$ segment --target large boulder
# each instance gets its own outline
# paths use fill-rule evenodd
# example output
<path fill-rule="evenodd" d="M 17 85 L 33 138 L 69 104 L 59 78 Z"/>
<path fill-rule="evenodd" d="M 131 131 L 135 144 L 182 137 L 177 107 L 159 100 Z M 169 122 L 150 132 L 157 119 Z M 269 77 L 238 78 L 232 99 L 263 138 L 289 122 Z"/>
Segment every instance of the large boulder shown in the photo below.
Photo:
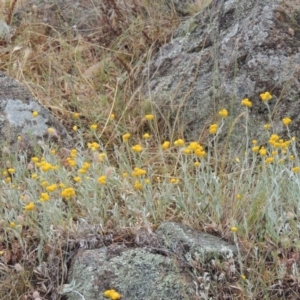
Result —
<path fill-rule="evenodd" d="M 205 264 L 217 259 L 231 264 L 237 253 L 237 248 L 215 236 L 198 232 L 187 226 L 175 223 L 168 222 L 161 224 L 156 233 L 152 233 L 152 245 L 143 246 L 131 248 L 115 244 L 97 249 L 83 250 L 79 251 L 72 261 L 68 276 L 68 282 L 63 289 L 63 293 L 67 294 L 68 300 L 86 299 L 93 300 L 105 299 L 104 292 L 113 289 L 122 295 L 122 299 L 131 300 L 145 300 L 168 299 L 177 300 L 194 299 L 197 295 L 194 275 L 192 276 L 191 268 L 197 264 Z M 205 274 L 197 274 L 201 277 Z"/>
<path fill-rule="evenodd" d="M 65 128 L 51 113 L 51 112 L 37 102 L 29 91 L 17 81 L 11 78 L 4 73 L 0 73 L 0 146 L 8 151 L 17 152 L 30 152 L 41 145 L 45 142 L 52 141 L 64 146 L 68 146 L 72 145 L 72 139 Z M 35 110 L 38 114 L 35 118 L 32 114 Z M 53 128 L 53 131 L 49 133 L 48 128 Z"/>
<path fill-rule="evenodd" d="M 227 128 L 234 124 L 231 139 L 235 145 L 242 142 L 248 128 L 250 137 L 265 139 L 263 124 L 270 123 L 268 106 L 260 100 L 260 94 L 268 91 L 273 95 L 273 99 L 268 102 L 271 114 L 271 122 L 274 131 L 282 135 L 287 135 L 287 130 L 280 120 L 284 117 L 289 117 L 293 120 L 289 128 L 292 135 L 300 135 L 300 1 L 264 0 L 213 0 L 206 9 L 191 17 L 180 25 L 174 34 L 172 41 L 162 47 L 158 53 L 153 57 L 144 73 L 145 79 L 144 92 L 154 103 L 166 124 L 171 124 L 171 130 L 178 136 L 184 131 L 186 138 L 198 140 L 200 136 L 207 132 L 207 128 L 211 123 L 220 122 L 218 111 L 224 107 L 229 111 L 230 117 L 226 120 Z M 247 119 L 246 108 L 240 105 L 243 98 L 249 98 L 253 104 Z M 249 126 L 245 126 L 247 120 Z M 238 122 L 234 122 L 239 117 Z"/>

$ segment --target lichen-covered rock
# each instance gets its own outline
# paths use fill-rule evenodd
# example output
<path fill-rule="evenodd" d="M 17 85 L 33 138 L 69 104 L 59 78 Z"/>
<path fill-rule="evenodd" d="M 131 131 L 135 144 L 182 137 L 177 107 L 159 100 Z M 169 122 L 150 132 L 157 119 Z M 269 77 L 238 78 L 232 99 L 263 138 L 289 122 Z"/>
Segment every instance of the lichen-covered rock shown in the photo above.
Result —
<path fill-rule="evenodd" d="M 167 124 L 171 124 L 171 130 L 180 135 L 182 127 L 185 132 L 186 138 L 198 140 L 200 136 L 207 133 L 207 128 L 211 123 L 220 122 L 218 111 L 225 107 L 229 112 L 229 116 L 226 120 L 227 129 L 232 126 L 231 136 L 232 146 L 236 149 L 237 144 L 241 145 L 248 129 L 250 138 L 254 137 L 263 140 L 267 136 L 262 128 L 264 123 L 271 123 L 274 131 L 281 135 L 287 135 L 287 130 L 280 120 L 284 117 L 289 116 L 293 121 L 289 128 L 293 135 L 300 135 L 300 1 L 264 0 L 214 0 L 207 8 L 182 23 L 175 33 L 172 41 L 164 46 L 160 50 L 152 59 L 145 73 L 145 94 L 149 93 L 149 98 L 153 100 L 159 112 L 164 116 L 161 121 L 166 120 Z M 261 101 L 259 95 L 267 90 L 273 95 L 273 99 L 268 102 L 272 120 L 268 120 L 269 111 L 267 105 Z M 246 108 L 241 106 L 241 100 L 247 97 L 252 101 L 253 107 L 249 111 L 249 119 L 245 113 Z M 244 126 L 247 118 L 248 126 Z"/>
<path fill-rule="evenodd" d="M 80 250 L 72 260 L 68 276 L 68 283 L 64 285 L 62 293 L 67 295 L 68 300 L 86 299 L 93 300 L 105 299 L 103 293 L 107 290 L 113 289 L 122 295 L 121 299 L 132 300 L 147 300 L 170 299 L 174 300 L 199 299 L 194 276 L 191 267 L 196 264 L 204 266 L 205 264 L 217 259 L 227 261 L 233 260 L 237 252 L 236 247 L 214 236 L 199 232 L 181 224 L 166 222 L 160 226 L 154 235 L 157 242 L 154 247 L 149 245 L 139 248 L 128 248 L 117 245 L 90 250 Z"/>
<path fill-rule="evenodd" d="M 195 292 L 191 276 L 187 272 L 182 274 L 180 268 L 173 259 L 159 254 L 154 254 L 144 249 L 129 249 L 122 251 L 117 255 L 110 256 L 107 248 L 103 248 L 83 251 L 76 259 L 70 271 L 69 278 L 70 285 L 65 286 L 65 291 L 70 290 L 67 294 L 68 300 L 84 299 L 93 300 L 105 300 L 104 293 L 107 290 L 113 289 L 122 295 L 122 299 L 131 300 L 146 300 L 167 299 L 178 300 L 191 299 Z"/>
<path fill-rule="evenodd" d="M 199 232 L 187 226 L 181 224 L 170 222 L 165 222 L 159 226 L 156 232 L 158 240 L 159 240 L 161 245 L 162 245 L 177 255 L 181 257 L 185 257 L 188 261 L 191 259 L 204 263 L 212 259 L 219 258 L 224 259 L 233 257 L 237 254 L 237 250 L 236 246 L 228 243 L 224 241 L 217 237 L 210 234 Z"/>
<path fill-rule="evenodd" d="M 69 146 L 72 144 L 72 140 L 63 125 L 45 108 L 39 104 L 25 87 L 15 80 L 3 73 L 0 73 L 0 147 L 5 147 L 14 152 L 22 152 L 31 151 L 36 147 L 38 142 L 52 141 L 64 146 Z M 37 110 L 38 114 L 38 117 L 33 117 L 32 112 Z M 53 128 L 54 130 L 51 135 L 47 132 L 49 128 Z"/>

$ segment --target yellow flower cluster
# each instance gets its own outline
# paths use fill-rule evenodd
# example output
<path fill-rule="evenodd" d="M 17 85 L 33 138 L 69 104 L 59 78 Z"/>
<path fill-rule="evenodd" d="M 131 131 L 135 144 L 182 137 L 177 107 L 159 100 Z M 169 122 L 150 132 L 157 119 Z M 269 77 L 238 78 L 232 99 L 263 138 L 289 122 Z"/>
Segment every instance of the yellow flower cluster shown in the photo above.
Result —
<path fill-rule="evenodd" d="M 271 100 L 272 99 L 272 95 L 268 92 L 267 92 L 260 94 L 260 96 L 261 100 L 265 102 Z"/>
<path fill-rule="evenodd" d="M 134 186 L 133 186 L 135 190 L 142 190 L 143 188 L 142 184 L 138 181 L 137 180 L 134 184 Z"/>
<path fill-rule="evenodd" d="M 47 193 L 41 193 L 39 200 L 42 202 L 49 201 L 49 194 Z"/>
<path fill-rule="evenodd" d="M 78 171 L 79 173 L 84 174 L 87 172 L 91 165 L 89 164 L 91 163 L 86 162 L 85 161 L 83 165 Z"/>
<path fill-rule="evenodd" d="M 162 149 L 165 150 L 169 148 L 170 146 L 170 142 L 169 141 L 165 141 L 162 145 Z"/>
<path fill-rule="evenodd" d="M 25 206 L 25 210 L 28 211 L 33 211 L 35 207 L 35 206 L 34 202 L 30 202 Z"/>
<path fill-rule="evenodd" d="M 127 133 L 123 135 L 122 138 L 124 143 L 128 142 L 129 139 L 131 135 L 128 133 Z"/>
<path fill-rule="evenodd" d="M 46 189 L 48 192 L 52 192 L 56 190 L 57 188 L 57 184 L 54 184 L 47 186 Z"/>
<path fill-rule="evenodd" d="M 252 106 L 252 102 L 247 98 L 243 99 L 241 102 L 242 106 L 245 106 L 251 108 Z"/>
<path fill-rule="evenodd" d="M 135 145 L 130 148 L 135 152 L 139 153 L 142 152 L 143 149 L 141 145 L 139 144 Z"/>
<path fill-rule="evenodd" d="M 154 119 L 154 115 L 150 114 L 146 114 L 148 115 L 145 115 L 145 119 L 149 121 L 150 121 Z"/>
<path fill-rule="evenodd" d="M 146 175 L 146 170 L 139 168 L 136 167 L 136 169 L 135 167 L 132 173 L 132 176 L 134 177 L 143 176 L 141 175 Z"/>
<path fill-rule="evenodd" d="M 218 125 L 217 124 L 213 124 L 211 125 L 210 125 L 209 129 L 209 133 L 212 134 L 216 134 L 218 129 Z"/>
<path fill-rule="evenodd" d="M 91 143 L 88 143 L 88 148 L 92 150 L 93 151 L 99 150 L 97 149 L 101 146 L 97 143 L 95 142 Z"/>
<path fill-rule="evenodd" d="M 120 294 L 113 289 L 109 290 L 107 290 L 104 292 L 104 296 L 111 299 L 112 300 L 119 300 L 121 298 Z"/>
<path fill-rule="evenodd" d="M 285 142 L 282 138 L 281 140 L 280 137 L 276 134 L 272 134 L 269 140 L 269 144 L 273 146 L 275 148 L 280 148 L 284 150 L 285 150 L 290 146 L 291 142 L 287 140 Z"/>
<path fill-rule="evenodd" d="M 105 185 L 106 183 L 106 177 L 107 176 L 103 175 L 99 177 L 98 176 L 98 181 L 101 185 Z"/>
<path fill-rule="evenodd" d="M 287 117 L 286 117 L 282 119 L 283 124 L 286 126 L 287 126 L 291 123 L 291 119 Z"/>
<path fill-rule="evenodd" d="M 61 196 L 64 198 L 68 199 L 71 198 L 71 197 L 76 195 L 75 190 L 71 187 L 63 189 L 62 193 L 61 191 Z"/>
<path fill-rule="evenodd" d="M 206 153 L 203 147 L 197 142 L 190 142 L 189 146 L 183 149 L 182 152 L 185 154 L 195 153 L 193 154 L 199 157 L 205 157 L 206 155 Z"/>
<path fill-rule="evenodd" d="M 223 118 L 226 118 L 228 115 L 228 111 L 225 109 L 223 109 L 219 111 L 219 115 Z"/>
<path fill-rule="evenodd" d="M 184 146 L 185 144 L 184 140 L 182 139 L 177 139 L 174 143 L 175 146 Z"/>

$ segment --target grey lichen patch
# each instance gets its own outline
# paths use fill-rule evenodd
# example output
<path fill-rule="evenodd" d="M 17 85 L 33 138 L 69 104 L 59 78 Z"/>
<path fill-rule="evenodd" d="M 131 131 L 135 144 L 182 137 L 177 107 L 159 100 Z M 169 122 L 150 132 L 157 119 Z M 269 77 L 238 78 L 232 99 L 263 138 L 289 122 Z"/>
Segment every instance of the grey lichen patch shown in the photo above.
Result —
<path fill-rule="evenodd" d="M 112 257 L 108 255 L 107 247 L 93 250 L 85 250 L 83 254 L 77 258 L 70 271 L 69 282 L 81 282 L 76 287 L 76 291 L 67 294 L 69 300 L 74 300 L 81 299 L 79 293 L 86 299 L 93 300 L 101 300 L 106 298 L 102 295 L 106 289 L 114 289 L 122 295 L 122 299 L 138 300 L 143 299 L 151 300 L 160 299 L 167 299 L 178 300 L 191 299 L 191 296 L 195 294 L 191 277 L 186 274 L 182 275 L 178 266 L 174 259 L 157 254 L 153 254 L 145 249 L 127 249 L 117 255 Z"/>
<path fill-rule="evenodd" d="M 219 238 L 209 234 L 199 232 L 187 226 L 181 224 L 169 222 L 164 222 L 158 229 L 156 233 L 162 245 L 178 255 L 184 257 L 189 257 L 197 260 L 201 262 L 206 262 L 212 259 L 217 258 L 224 258 L 231 257 L 237 254 L 237 250 L 236 246 L 228 243 Z"/>
<path fill-rule="evenodd" d="M 4 110 L 6 115 L 7 119 L 11 126 L 19 127 L 20 133 L 27 134 L 32 134 L 41 137 L 47 132 L 47 121 L 48 121 L 45 117 L 40 115 L 33 119 L 32 112 L 36 111 L 40 114 L 40 107 L 36 102 L 23 103 L 19 100 L 12 100 L 10 99 L 6 101 L 3 101 L 2 105 L 6 103 Z"/>

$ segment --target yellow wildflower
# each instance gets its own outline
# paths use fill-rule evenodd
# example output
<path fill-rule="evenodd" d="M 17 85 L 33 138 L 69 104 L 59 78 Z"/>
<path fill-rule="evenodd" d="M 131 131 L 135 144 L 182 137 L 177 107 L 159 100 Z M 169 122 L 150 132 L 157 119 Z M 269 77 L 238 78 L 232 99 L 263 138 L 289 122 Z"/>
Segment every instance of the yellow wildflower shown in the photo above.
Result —
<path fill-rule="evenodd" d="M 200 162 L 196 161 L 195 163 L 194 161 L 194 167 L 196 167 L 200 166 Z"/>
<path fill-rule="evenodd" d="M 267 150 L 263 147 L 259 150 L 259 154 L 262 156 L 266 156 L 267 152 Z"/>
<path fill-rule="evenodd" d="M 80 182 L 81 180 L 82 179 L 78 176 L 74 177 L 73 176 L 73 180 L 76 182 Z"/>
<path fill-rule="evenodd" d="M 121 298 L 120 294 L 113 289 L 109 290 L 107 290 L 104 292 L 104 296 L 111 299 L 112 300 L 119 300 Z"/>
<path fill-rule="evenodd" d="M 49 197 L 50 198 L 48 193 L 41 193 L 39 200 L 42 202 L 49 201 Z"/>
<path fill-rule="evenodd" d="M 92 150 L 92 151 L 96 151 L 100 146 L 98 143 L 94 142 L 92 143 L 88 143 L 88 148 Z"/>
<path fill-rule="evenodd" d="M 257 144 L 257 140 L 252 140 L 252 144 L 255 145 Z"/>
<path fill-rule="evenodd" d="M 250 108 L 252 107 L 252 102 L 247 98 L 246 98 L 242 100 L 241 103 L 242 105 Z"/>
<path fill-rule="evenodd" d="M 187 147 L 187 148 L 182 149 L 182 152 L 187 155 L 191 153 L 191 149 Z"/>
<path fill-rule="evenodd" d="M 48 192 L 52 192 L 56 190 L 57 188 L 57 184 L 51 184 L 53 185 L 48 185 L 50 186 L 46 187 L 46 189 Z"/>
<path fill-rule="evenodd" d="M 109 118 L 112 122 L 115 118 L 115 114 L 111 113 L 113 114 L 110 114 Z"/>
<path fill-rule="evenodd" d="M 13 168 L 8 168 L 7 170 L 9 174 L 14 174 L 15 173 L 15 169 Z"/>
<path fill-rule="evenodd" d="M 70 187 L 71 188 L 66 188 L 61 192 L 61 196 L 67 199 L 71 197 L 76 195 L 76 194 L 74 189 Z"/>
<path fill-rule="evenodd" d="M 171 178 L 170 181 L 170 183 L 176 184 L 180 182 L 180 179 L 176 178 Z"/>
<path fill-rule="evenodd" d="M 170 142 L 169 141 L 165 141 L 162 145 L 162 149 L 163 149 L 165 150 L 169 148 L 170 144 Z"/>
<path fill-rule="evenodd" d="M 223 118 L 226 118 L 228 115 L 228 111 L 225 109 L 223 109 L 219 111 L 219 115 Z"/>
<path fill-rule="evenodd" d="M 77 131 L 78 129 L 78 128 L 75 124 L 73 127 L 73 131 Z"/>
<path fill-rule="evenodd" d="M 146 175 L 146 170 L 144 170 L 140 168 L 134 168 L 133 173 L 132 171 L 132 176 L 137 177 L 139 176 Z"/>
<path fill-rule="evenodd" d="M 292 170 L 292 172 L 297 173 L 300 171 L 300 169 L 297 165 L 297 167 L 293 167 Z"/>
<path fill-rule="evenodd" d="M 40 114 L 36 111 L 33 111 L 32 114 L 33 117 L 36 117 Z"/>
<path fill-rule="evenodd" d="M 98 158 L 99 162 L 103 162 L 106 156 L 106 154 L 104 153 L 100 153 L 98 156 Z"/>
<path fill-rule="evenodd" d="M 99 177 L 98 176 L 98 181 L 101 185 L 105 185 L 106 183 L 106 176 L 104 175 Z"/>
<path fill-rule="evenodd" d="M 80 114 L 76 112 L 73 114 L 73 116 L 76 120 L 77 119 L 79 118 Z"/>
<path fill-rule="evenodd" d="M 127 133 L 122 136 L 123 142 L 128 142 L 129 139 L 131 135 L 128 133 Z"/>
<path fill-rule="evenodd" d="M 209 133 L 212 134 L 216 134 L 218 129 L 218 125 L 217 124 L 213 124 L 211 125 L 210 125 L 209 129 Z"/>
<path fill-rule="evenodd" d="M 32 180 L 33 179 L 37 179 L 38 177 L 39 176 L 35 173 L 31 175 Z"/>
<path fill-rule="evenodd" d="M 146 178 L 148 179 L 145 179 L 145 183 L 148 184 L 152 183 L 151 182 L 150 179 Z"/>
<path fill-rule="evenodd" d="M 55 131 L 55 129 L 50 127 L 50 128 L 47 129 L 47 130 L 50 135 L 54 133 Z"/>
<path fill-rule="evenodd" d="M 239 201 L 241 199 L 241 195 L 239 194 L 237 194 L 236 197 Z"/>
<path fill-rule="evenodd" d="M 138 181 L 136 181 L 133 187 L 134 187 L 135 190 L 142 190 L 143 188 L 142 184 Z"/>
<path fill-rule="evenodd" d="M 174 144 L 176 146 L 184 146 L 185 143 L 183 139 L 179 139 L 175 141 Z"/>
<path fill-rule="evenodd" d="M 34 202 L 30 202 L 25 206 L 25 210 L 28 211 L 33 211 L 35 207 L 35 206 Z"/>
<path fill-rule="evenodd" d="M 274 162 L 274 157 L 269 157 L 265 159 L 265 163 L 268 164 Z"/>
<path fill-rule="evenodd" d="M 282 119 L 283 124 L 287 126 L 291 123 L 291 119 L 287 117 L 286 117 Z"/>
<path fill-rule="evenodd" d="M 96 130 L 97 128 L 97 124 L 93 124 L 91 125 L 90 126 L 91 131 L 92 130 Z"/>
<path fill-rule="evenodd" d="M 15 222 L 10 222 L 9 226 L 12 228 L 16 227 L 15 226 Z"/>
<path fill-rule="evenodd" d="M 23 139 L 21 138 L 23 137 L 19 136 L 17 137 L 18 141 L 21 141 Z"/>
<path fill-rule="evenodd" d="M 244 280 L 246 280 L 246 276 L 245 275 L 241 275 L 241 279 Z"/>
<path fill-rule="evenodd" d="M 238 230 L 238 228 L 236 227 L 231 227 L 231 231 L 233 232 L 237 232 Z"/>
<path fill-rule="evenodd" d="M 53 156 L 54 155 L 56 154 L 56 151 L 57 150 L 54 149 L 50 150 L 50 152 Z"/>
<path fill-rule="evenodd" d="M 141 145 L 138 144 L 131 147 L 131 149 L 135 152 L 140 153 L 143 149 Z"/>
<path fill-rule="evenodd" d="M 151 136 L 147 133 L 143 134 L 143 136 L 144 139 L 149 139 L 150 137 Z"/>
<path fill-rule="evenodd" d="M 263 128 L 264 126 L 264 129 L 268 130 L 272 127 L 271 126 L 270 124 L 264 124 Z"/>
<path fill-rule="evenodd" d="M 154 115 L 152 114 L 147 114 L 146 116 L 145 114 L 145 119 L 149 121 L 153 120 L 154 119 Z"/>
<path fill-rule="evenodd" d="M 268 92 L 267 92 L 260 94 L 260 96 L 261 100 L 265 102 L 271 100 L 272 99 L 272 95 Z"/>

